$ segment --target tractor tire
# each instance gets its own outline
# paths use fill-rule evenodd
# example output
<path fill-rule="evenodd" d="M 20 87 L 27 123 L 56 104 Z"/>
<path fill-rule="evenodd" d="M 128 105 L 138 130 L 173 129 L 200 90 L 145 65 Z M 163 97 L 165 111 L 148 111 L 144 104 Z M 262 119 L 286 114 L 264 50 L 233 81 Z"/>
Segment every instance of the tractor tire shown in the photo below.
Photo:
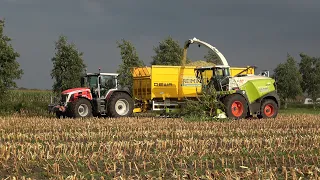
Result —
<path fill-rule="evenodd" d="M 110 101 L 109 99 L 108 108 L 108 115 L 111 117 L 127 117 L 131 116 L 133 112 L 134 104 L 133 100 L 127 93 L 117 92 L 116 93 L 112 95 Z"/>
<path fill-rule="evenodd" d="M 274 100 L 270 99 L 265 99 L 267 100 L 263 100 L 261 104 L 260 113 L 257 117 L 261 119 L 264 118 L 275 118 L 277 116 L 278 112 L 278 106 L 276 102 Z"/>
<path fill-rule="evenodd" d="M 225 107 L 225 112 L 227 117 L 231 119 L 244 119 L 247 115 L 248 111 L 248 107 L 246 99 L 241 95 L 239 94 L 231 94 L 233 95 L 229 95 L 224 99 L 223 103 Z"/>
<path fill-rule="evenodd" d="M 71 104 L 70 111 L 70 116 L 74 118 L 80 118 L 91 117 L 93 116 L 92 111 L 92 106 L 89 100 L 82 98 L 80 98 Z"/>

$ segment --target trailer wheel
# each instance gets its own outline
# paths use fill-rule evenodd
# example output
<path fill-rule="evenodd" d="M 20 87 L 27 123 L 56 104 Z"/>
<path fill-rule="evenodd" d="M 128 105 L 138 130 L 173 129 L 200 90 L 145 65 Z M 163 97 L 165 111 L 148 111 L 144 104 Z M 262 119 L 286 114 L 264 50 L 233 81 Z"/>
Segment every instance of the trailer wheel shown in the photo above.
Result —
<path fill-rule="evenodd" d="M 88 117 L 92 117 L 92 106 L 88 99 L 80 98 L 71 104 L 70 113 L 71 117 L 78 118 Z"/>
<path fill-rule="evenodd" d="M 115 92 L 117 93 L 113 94 L 109 102 L 108 107 L 108 114 L 112 117 L 128 117 L 132 115 L 134 106 L 134 103 L 131 97 L 126 93 L 120 92 Z"/>
<path fill-rule="evenodd" d="M 263 100 L 261 106 L 260 111 L 260 115 L 259 113 L 258 118 L 275 118 L 277 116 L 278 112 L 278 106 L 274 100 L 270 99 L 265 99 L 267 100 Z"/>
<path fill-rule="evenodd" d="M 224 99 L 225 111 L 225 112 L 228 118 L 235 119 L 242 119 L 246 117 L 247 115 L 248 110 L 248 106 L 245 98 L 239 94 L 231 94 L 233 95 L 229 95 Z"/>

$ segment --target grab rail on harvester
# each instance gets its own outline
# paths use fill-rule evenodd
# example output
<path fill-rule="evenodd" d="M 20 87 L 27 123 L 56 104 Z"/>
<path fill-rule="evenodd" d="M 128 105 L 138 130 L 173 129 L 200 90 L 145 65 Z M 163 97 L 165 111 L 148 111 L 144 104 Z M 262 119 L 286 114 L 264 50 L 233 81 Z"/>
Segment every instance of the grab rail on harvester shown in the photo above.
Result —
<path fill-rule="evenodd" d="M 234 76 L 235 77 L 239 77 L 242 73 L 247 71 L 251 68 L 255 69 L 258 67 L 254 66 L 248 66 L 248 67 Z"/>

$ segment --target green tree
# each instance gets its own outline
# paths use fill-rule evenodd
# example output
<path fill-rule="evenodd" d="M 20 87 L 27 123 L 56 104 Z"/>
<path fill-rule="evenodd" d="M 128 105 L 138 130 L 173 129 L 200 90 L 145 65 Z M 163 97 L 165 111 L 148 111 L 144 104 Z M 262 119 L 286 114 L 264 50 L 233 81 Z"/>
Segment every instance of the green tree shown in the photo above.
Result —
<path fill-rule="evenodd" d="M 208 62 L 209 63 L 220 64 L 220 61 L 217 55 L 211 50 L 209 50 L 207 54 L 207 55 L 204 56 L 204 57 L 207 63 Z"/>
<path fill-rule="evenodd" d="M 10 38 L 4 34 L 5 21 L 4 20 L 0 20 L 0 98 L 1 100 L 5 100 L 5 95 L 10 88 L 16 88 L 17 86 L 16 82 L 13 80 L 20 79 L 23 74 L 23 70 L 21 68 L 20 70 L 20 65 L 16 60 L 20 55 L 19 53 L 15 51 L 11 44 L 9 44 L 11 40 L 11 38 Z"/>
<path fill-rule="evenodd" d="M 301 84 L 303 92 L 306 92 L 311 99 L 315 102 L 318 97 L 319 97 L 320 93 L 320 59 L 315 57 L 311 57 L 303 53 L 300 53 L 301 61 L 299 64 L 299 70 L 302 75 L 302 82 Z"/>
<path fill-rule="evenodd" d="M 297 96 L 302 94 L 301 81 L 302 83 L 302 77 L 299 71 L 299 69 L 296 62 L 293 57 L 288 54 L 287 55 L 287 60 L 284 64 L 281 63 L 275 68 L 274 73 L 277 83 L 277 87 L 279 95 L 281 99 L 284 103 L 284 108 L 286 109 L 287 108 L 287 104 L 289 99 L 295 99 Z"/>
<path fill-rule="evenodd" d="M 53 68 L 51 72 L 51 77 L 55 80 L 53 86 L 53 91 L 56 93 L 60 93 L 64 90 L 81 86 L 81 78 L 83 75 L 86 66 L 82 57 L 84 52 L 79 52 L 76 48 L 75 44 L 67 42 L 67 38 L 65 36 L 61 35 L 55 43 L 55 56 L 51 59 L 53 63 Z"/>
<path fill-rule="evenodd" d="M 120 48 L 120 53 L 122 61 L 122 64 L 119 65 L 119 69 L 117 71 L 118 75 L 119 73 L 118 81 L 119 85 L 125 87 L 125 86 L 129 88 L 132 92 L 133 80 L 133 78 L 131 70 L 131 68 L 136 67 L 140 67 L 144 66 L 144 63 L 139 58 L 135 48 L 132 43 L 126 40 L 122 39 L 121 42 L 117 42 L 117 47 Z"/>
<path fill-rule="evenodd" d="M 178 41 L 174 40 L 171 36 L 167 37 L 167 38 L 160 42 L 158 46 L 153 48 L 154 51 L 156 55 L 154 56 L 152 56 L 153 62 L 152 60 L 151 65 L 163 65 L 180 66 L 181 64 L 182 59 L 183 55 L 183 47 L 180 46 Z M 187 58 L 186 63 L 192 62 L 188 59 Z"/>

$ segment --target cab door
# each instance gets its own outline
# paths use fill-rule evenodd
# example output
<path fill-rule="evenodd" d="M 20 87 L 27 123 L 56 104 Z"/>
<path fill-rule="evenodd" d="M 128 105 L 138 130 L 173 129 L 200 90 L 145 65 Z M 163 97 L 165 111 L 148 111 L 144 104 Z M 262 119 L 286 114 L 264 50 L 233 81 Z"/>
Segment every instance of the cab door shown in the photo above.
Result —
<path fill-rule="evenodd" d="M 103 99 L 104 99 L 110 90 L 115 90 L 117 87 L 117 83 L 116 78 L 115 76 L 107 75 L 100 75 L 100 98 Z"/>

